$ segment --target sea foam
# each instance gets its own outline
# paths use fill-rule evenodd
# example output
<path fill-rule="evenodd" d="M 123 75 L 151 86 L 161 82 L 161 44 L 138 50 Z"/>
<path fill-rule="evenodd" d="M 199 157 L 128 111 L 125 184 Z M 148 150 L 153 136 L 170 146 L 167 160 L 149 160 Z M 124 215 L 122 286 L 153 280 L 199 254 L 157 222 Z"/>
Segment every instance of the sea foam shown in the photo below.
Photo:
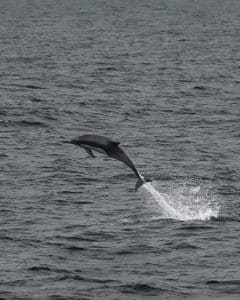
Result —
<path fill-rule="evenodd" d="M 190 186 L 186 185 L 174 187 L 172 187 L 166 191 L 160 192 L 156 189 L 159 189 L 157 183 L 145 183 L 141 189 L 150 201 L 150 203 L 156 207 L 165 219 L 166 218 L 175 219 L 183 221 L 199 220 L 204 221 L 211 219 L 212 217 L 217 218 L 219 214 L 219 206 L 214 197 L 208 195 L 208 191 L 204 190 L 201 186 Z"/>

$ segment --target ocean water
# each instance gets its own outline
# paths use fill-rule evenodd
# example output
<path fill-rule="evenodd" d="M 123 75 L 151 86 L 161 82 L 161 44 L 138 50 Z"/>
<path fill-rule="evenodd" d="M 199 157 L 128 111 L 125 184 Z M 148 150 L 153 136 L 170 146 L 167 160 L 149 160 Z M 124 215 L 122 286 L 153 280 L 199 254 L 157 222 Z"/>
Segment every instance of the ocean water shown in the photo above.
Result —
<path fill-rule="evenodd" d="M 0 5 L 0 171 L 0 298 L 8 300 L 69 299 L 240 299 L 240 113 L 240 34 L 240 0 L 147 0 L 131 1 L 89 0 L 47 1 L 1 0 Z M 141 173 L 153 180 L 134 193 L 136 178 L 130 169 L 123 164 L 100 154 L 94 160 L 79 148 L 61 142 L 85 133 L 100 134 L 121 142 L 122 147 L 132 159 Z"/>

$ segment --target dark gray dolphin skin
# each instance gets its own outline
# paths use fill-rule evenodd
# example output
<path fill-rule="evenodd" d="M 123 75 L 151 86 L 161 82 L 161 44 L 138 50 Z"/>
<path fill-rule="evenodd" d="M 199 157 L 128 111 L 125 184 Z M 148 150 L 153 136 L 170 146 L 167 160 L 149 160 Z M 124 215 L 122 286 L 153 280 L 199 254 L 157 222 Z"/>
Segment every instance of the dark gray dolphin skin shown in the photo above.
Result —
<path fill-rule="evenodd" d="M 86 134 L 75 138 L 69 141 L 63 141 L 64 143 L 68 143 L 76 145 L 81 147 L 84 148 L 91 157 L 96 157 L 93 153 L 93 151 L 99 152 L 116 159 L 122 162 L 132 169 L 138 179 L 136 183 L 135 190 L 135 191 L 142 185 L 146 182 L 151 181 L 149 180 L 145 180 L 145 178 L 139 174 L 139 173 L 133 163 L 123 150 L 119 147 L 120 142 L 114 141 L 108 138 L 102 136 Z"/>

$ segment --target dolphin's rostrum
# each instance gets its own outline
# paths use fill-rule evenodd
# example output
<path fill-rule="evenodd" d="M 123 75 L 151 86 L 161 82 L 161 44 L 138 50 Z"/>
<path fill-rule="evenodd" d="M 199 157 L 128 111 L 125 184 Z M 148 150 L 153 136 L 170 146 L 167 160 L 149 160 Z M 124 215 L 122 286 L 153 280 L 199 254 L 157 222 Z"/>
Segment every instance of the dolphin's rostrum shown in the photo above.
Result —
<path fill-rule="evenodd" d="M 68 143 L 76 145 L 81 147 L 84 148 L 91 157 L 96 157 L 93 153 L 93 151 L 99 152 L 105 154 L 122 162 L 132 169 L 135 174 L 138 178 L 135 188 L 136 191 L 141 185 L 150 180 L 145 180 L 145 178 L 139 174 L 139 173 L 133 163 L 120 146 L 119 147 L 120 142 L 117 142 L 105 137 L 97 135 L 93 135 L 87 134 L 88 135 L 83 135 L 75 138 L 69 141 L 65 141 L 63 142 Z"/>

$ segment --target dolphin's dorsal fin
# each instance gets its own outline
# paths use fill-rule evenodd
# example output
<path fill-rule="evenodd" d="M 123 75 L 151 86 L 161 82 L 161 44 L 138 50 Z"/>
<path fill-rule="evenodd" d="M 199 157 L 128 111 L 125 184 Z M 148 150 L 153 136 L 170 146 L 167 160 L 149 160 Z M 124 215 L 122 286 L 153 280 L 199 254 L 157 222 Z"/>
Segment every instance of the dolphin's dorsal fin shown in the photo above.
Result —
<path fill-rule="evenodd" d="M 115 146 L 118 146 L 120 143 L 121 142 L 111 141 L 111 144 Z"/>
<path fill-rule="evenodd" d="M 86 149 L 85 147 L 86 152 L 92 157 L 95 158 L 95 156 L 91 150 L 90 149 Z"/>

